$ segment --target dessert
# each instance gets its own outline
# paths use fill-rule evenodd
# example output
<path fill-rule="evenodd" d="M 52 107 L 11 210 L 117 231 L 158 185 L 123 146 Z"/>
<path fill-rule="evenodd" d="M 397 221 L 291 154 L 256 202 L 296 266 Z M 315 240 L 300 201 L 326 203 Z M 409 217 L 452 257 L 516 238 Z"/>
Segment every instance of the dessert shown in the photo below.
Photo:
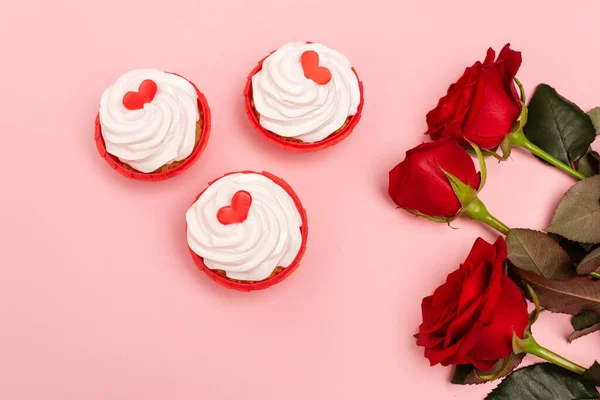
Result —
<path fill-rule="evenodd" d="M 244 291 L 264 289 L 282 281 L 297 268 L 305 250 L 308 231 L 306 214 L 296 194 L 286 182 L 267 172 L 259 173 L 245 171 L 228 174 L 212 182 L 196 199 L 186 213 L 188 247 L 196 265 L 215 281 L 226 287 Z"/>
<path fill-rule="evenodd" d="M 103 92 L 96 122 L 95 138 L 98 151 L 111 167 L 124 176 L 134 179 L 148 181 L 164 180 L 180 174 L 190 167 L 199 157 L 207 143 L 210 131 L 210 111 L 205 98 L 193 83 L 178 75 L 153 69 L 129 70 Z"/>
<path fill-rule="evenodd" d="M 257 131 L 271 142 L 289 150 L 304 151 L 314 151 L 329 147 L 340 142 L 350 134 L 360 119 L 363 105 L 363 88 L 356 72 L 347 58 L 340 53 L 321 44 L 300 42 L 286 44 L 261 61 L 250 74 L 244 91 L 246 112 L 251 123 Z"/>

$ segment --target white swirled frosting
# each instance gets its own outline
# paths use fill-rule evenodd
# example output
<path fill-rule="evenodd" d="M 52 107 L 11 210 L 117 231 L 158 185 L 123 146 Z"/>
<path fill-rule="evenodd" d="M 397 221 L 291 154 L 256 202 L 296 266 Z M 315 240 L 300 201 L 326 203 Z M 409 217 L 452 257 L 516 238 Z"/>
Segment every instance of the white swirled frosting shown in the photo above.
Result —
<path fill-rule="evenodd" d="M 360 92 L 358 79 L 348 59 L 340 53 L 320 44 L 288 43 L 280 48 L 264 60 L 261 70 L 252 77 L 252 85 L 254 105 L 260 116 L 259 121 L 262 127 L 283 137 L 294 138 L 307 142 L 316 142 L 324 139 L 343 126 L 348 117 L 356 114 L 360 101 Z M 306 77 L 301 62 L 301 57 L 304 52 L 311 50 L 319 54 L 319 65 L 328 68 L 331 73 L 331 79 L 326 85 L 321 85 Z"/>
<path fill-rule="evenodd" d="M 105 142 L 107 152 L 137 170 L 146 173 L 150 173 L 171 162 L 183 160 L 191 155 L 195 146 L 196 126 L 199 116 L 196 90 L 190 82 L 178 76 L 154 69 L 140 69 L 125 73 L 112 85 L 106 89 L 102 95 L 99 114 L 102 134 Z M 124 106 L 123 99 L 127 92 L 138 91 L 140 85 L 143 80 L 153 80 L 157 86 L 157 91 L 152 101 L 145 104 L 142 109 L 130 110 Z"/>
<path fill-rule="evenodd" d="M 302 237 L 301 232 L 302 218 L 291 196 L 280 186 L 262 174 L 252 173 L 236 173 L 221 178 L 208 187 L 188 210 L 186 214 L 188 244 L 192 251 L 201 257 L 208 268 L 214 270 L 223 270 L 229 278 L 244 281 L 258 281 L 268 278 L 277 267 L 288 267 L 296 257 L 302 245 Z M 220 208 L 230 205 L 232 198 L 237 191 L 246 191 L 253 197 L 247 217 L 244 222 L 225 225 L 219 222 L 217 214 Z"/>

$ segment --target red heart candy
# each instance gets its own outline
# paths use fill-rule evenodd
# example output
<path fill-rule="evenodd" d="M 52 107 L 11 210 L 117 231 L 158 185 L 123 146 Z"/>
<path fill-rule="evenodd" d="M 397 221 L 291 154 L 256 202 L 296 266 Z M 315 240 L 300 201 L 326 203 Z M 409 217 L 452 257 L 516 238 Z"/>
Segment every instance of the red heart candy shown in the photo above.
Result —
<path fill-rule="evenodd" d="M 246 191 L 238 191 L 233 195 L 230 206 L 225 206 L 219 209 L 217 213 L 217 219 L 221 224 L 226 225 L 237 223 L 241 223 L 245 221 L 248 215 L 250 207 L 252 203 L 252 196 Z"/>
<path fill-rule="evenodd" d="M 325 67 L 319 66 L 319 56 L 317 52 L 310 50 L 303 52 L 301 58 L 301 62 L 304 72 L 305 77 L 312 80 L 318 84 L 323 85 L 327 84 L 332 78 L 331 71 Z"/>
<path fill-rule="evenodd" d="M 148 103 L 152 101 L 157 91 L 157 86 L 155 82 L 151 80 L 145 80 L 141 82 L 141 83 L 137 92 L 131 91 L 126 93 L 123 99 L 123 104 L 127 109 L 131 110 L 135 110 L 142 109 L 146 103 Z"/>

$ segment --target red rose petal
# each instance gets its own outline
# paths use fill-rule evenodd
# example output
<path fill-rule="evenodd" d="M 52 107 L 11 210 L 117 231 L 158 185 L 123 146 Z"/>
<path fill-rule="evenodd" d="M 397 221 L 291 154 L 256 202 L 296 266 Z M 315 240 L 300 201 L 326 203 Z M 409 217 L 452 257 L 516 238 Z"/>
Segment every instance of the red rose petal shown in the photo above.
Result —
<path fill-rule="evenodd" d="M 473 359 L 497 361 L 508 356 L 512 350 L 512 343 L 513 331 L 521 338 L 528 323 L 528 315 L 527 306 L 523 297 L 518 288 L 512 280 L 505 275 L 502 280 L 502 292 L 491 322 L 485 326 L 479 341 L 473 349 L 471 354 Z"/>

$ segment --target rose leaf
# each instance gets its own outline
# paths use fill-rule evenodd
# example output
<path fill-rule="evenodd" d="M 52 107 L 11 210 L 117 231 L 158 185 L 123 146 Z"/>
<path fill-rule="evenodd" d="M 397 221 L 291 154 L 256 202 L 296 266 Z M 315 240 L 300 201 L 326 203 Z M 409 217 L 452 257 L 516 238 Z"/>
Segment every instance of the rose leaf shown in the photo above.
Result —
<path fill-rule="evenodd" d="M 590 118 L 591 119 L 594 126 L 597 134 L 600 134 L 600 107 L 595 107 L 587 113 Z"/>
<path fill-rule="evenodd" d="M 550 226 L 546 231 L 558 234 L 570 240 L 583 243 L 600 243 L 600 174 L 579 182 L 572 187 L 564 196 L 561 200 L 556 210 Z"/>
<path fill-rule="evenodd" d="M 568 341 L 571 342 L 581 337 L 585 336 L 598 330 L 600 330 L 600 315 L 592 311 L 584 311 L 572 317 L 571 322 L 572 327 L 573 325 L 574 332 L 568 337 Z"/>
<path fill-rule="evenodd" d="M 572 241 L 555 234 L 548 234 L 548 236 L 558 243 L 564 251 L 568 254 L 571 261 L 573 265 L 571 266 L 573 267 L 572 272 L 575 272 L 577 266 L 588 254 L 597 244 L 585 244 Z"/>
<path fill-rule="evenodd" d="M 531 271 L 541 276 L 552 279 L 566 280 L 572 278 L 572 263 L 569 256 L 557 242 L 544 233 L 537 231 L 526 229 L 513 229 L 508 233 L 506 241 L 508 249 L 508 258 L 513 265 L 522 270 Z"/>
<path fill-rule="evenodd" d="M 555 89 L 545 84 L 540 84 L 533 95 L 528 106 L 529 114 L 528 121 L 524 128 L 524 133 L 529 140 L 556 158 L 568 165 L 584 156 L 596 136 L 596 131 L 590 117 L 578 106 L 557 93 Z"/>
<path fill-rule="evenodd" d="M 592 272 L 597 270 L 600 266 L 600 248 L 597 248 L 591 252 L 581 261 L 577 267 L 577 273 L 581 275 L 586 275 Z"/>
<path fill-rule="evenodd" d="M 600 365 L 598 362 L 594 362 L 594 364 L 584 372 L 583 377 L 584 379 L 593 384 L 597 386 L 600 386 Z"/>
<path fill-rule="evenodd" d="M 588 328 L 595 324 L 600 323 L 600 315 L 595 312 L 591 311 L 584 311 L 572 317 L 571 322 L 572 327 L 576 330 L 580 330 Z"/>
<path fill-rule="evenodd" d="M 583 157 L 576 162 L 576 169 L 581 173 L 588 177 L 590 177 L 599 173 L 600 173 L 600 154 L 597 152 L 590 149 Z"/>
<path fill-rule="evenodd" d="M 504 364 L 504 359 L 498 361 L 490 371 L 482 371 L 476 370 L 474 366 L 469 364 L 456 366 L 451 382 L 458 385 L 469 385 L 485 383 L 491 381 L 480 378 L 482 377 L 494 375 L 504 368 L 504 371 L 496 379 L 502 378 L 508 375 L 520 365 L 526 353 L 522 353 L 520 354 L 511 354 L 511 357 L 507 365 Z"/>
<path fill-rule="evenodd" d="M 555 280 L 542 277 L 533 272 L 521 270 L 513 267 L 511 271 L 519 277 L 522 283 L 531 286 L 539 299 L 541 306 L 552 312 L 562 313 L 576 315 L 584 311 L 593 311 L 600 314 L 600 281 L 591 279 L 587 277 L 576 277 L 569 280 Z"/>
<path fill-rule="evenodd" d="M 582 379 L 582 377 L 574 373 L 550 363 L 543 363 L 522 368 L 514 372 L 503 380 L 485 399 L 488 400 L 532 400 L 565 399 L 579 400 L 588 399 L 596 399 L 600 398 L 600 394 L 594 385 Z"/>
<path fill-rule="evenodd" d="M 574 331 L 568 338 L 569 343 L 570 343 L 577 339 L 600 330 L 600 323 L 598 323 L 586 328 L 579 330 Z"/>

